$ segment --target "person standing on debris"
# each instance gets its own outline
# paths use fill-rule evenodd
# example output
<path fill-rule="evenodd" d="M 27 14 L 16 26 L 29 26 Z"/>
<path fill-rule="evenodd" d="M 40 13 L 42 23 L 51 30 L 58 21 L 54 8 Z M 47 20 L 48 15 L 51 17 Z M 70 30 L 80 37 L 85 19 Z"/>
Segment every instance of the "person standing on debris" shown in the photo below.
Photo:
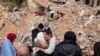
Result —
<path fill-rule="evenodd" d="M 64 41 L 59 44 L 55 47 L 55 50 L 53 56 L 82 56 L 82 53 L 80 48 L 78 44 L 76 44 L 76 36 L 74 32 L 70 31 L 69 31 L 65 33 L 64 37 Z"/>
<path fill-rule="evenodd" d="M 1 56 L 16 56 L 16 50 L 13 44 L 12 45 L 13 42 L 16 38 L 16 34 L 12 33 L 10 33 L 7 35 L 7 39 L 3 42 L 1 49 L 2 49 Z"/>
<path fill-rule="evenodd" d="M 47 43 L 47 47 L 45 48 L 41 48 L 37 47 L 38 51 L 39 50 L 35 55 L 36 56 L 52 56 L 52 54 L 54 51 L 56 44 L 56 37 L 52 37 L 52 33 L 50 29 L 46 29 L 45 31 L 44 29 L 44 37 Z"/>
<path fill-rule="evenodd" d="M 39 32 L 42 32 L 44 28 L 44 25 L 41 23 L 40 23 L 37 28 L 32 30 L 32 42 L 34 42 L 34 40 Z"/>

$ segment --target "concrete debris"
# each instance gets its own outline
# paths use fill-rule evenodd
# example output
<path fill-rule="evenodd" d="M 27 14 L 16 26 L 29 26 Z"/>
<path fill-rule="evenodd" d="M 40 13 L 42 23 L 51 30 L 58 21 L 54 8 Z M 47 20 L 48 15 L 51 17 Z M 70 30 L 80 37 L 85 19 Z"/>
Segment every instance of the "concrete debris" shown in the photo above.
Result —
<path fill-rule="evenodd" d="M 28 6 L 31 12 L 40 12 L 44 10 L 44 6 L 41 5 L 34 0 L 27 0 Z"/>
<path fill-rule="evenodd" d="M 7 17 L 9 18 L 7 19 L 11 21 L 17 26 L 20 24 L 19 21 L 22 16 L 22 14 L 17 12 L 10 12 Z"/>
<path fill-rule="evenodd" d="M 18 11 L 18 7 L 15 7 L 12 11 L 14 12 Z"/>
<path fill-rule="evenodd" d="M 28 6 L 29 8 L 25 7 L 20 8 L 18 11 L 10 12 L 9 13 L 8 8 L 0 5 L 0 28 L 3 28 L 0 31 L 0 37 L 4 37 L 2 38 L 0 38 L 0 44 L 2 43 L 5 38 L 7 34 L 7 33 L 11 32 L 15 32 L 16 33 L 18 38 L 15 41 L 15 46 L 17 47 L 24 44 L 25 45 L 30 45 L 30 46 L 32 45 L 31 38 L 32 38 L 31 33 L 32 29 L 36 28 L 39 23 L 43 23 L 45 27 L 46 28 L 50 27 L 53 32 L 53 35 L 55 35 L 61 40 L 59 41 L 63 41 L 63 37 L 66 31 L 67 31 L 71 30 L 75 32 L 77 36 L 77 42 L 80 46 L 83 52 L 84 56 L 86 56 L 90 49 L 92 49 L 94 43 L 98 41 L 100 41 L 100 37 L 99 39 L 100 33 L 100 16 L 98 10 L 100 10 L 100 7 L 99 6 L 94 8 L 95 7 L 90 7 L 84 4 L 79 2 L 74 2 L 77 0 L 66 0 L 68 1 L 64 0 L 58 0 L 61 2 L 65 2 L 65 4 L 57 4 L 53 2 L 46 0 L 37 0 L 35 1 L 31 0 L 27 0 L 28 4 Z M 46 13 L 41 16 L 34 13 L 32 12 L 38 12 L 42 10 L 41 6 L 43 6 L 44 7 L 46 11 L 42 11 L 42 12 Z M 5 27 L 3 27 L 3 24 L 5 24 Z M 57 0 L 51 0 L 54 1 L 59 1 Z M 46 4 L 43 3 L 46 2 Z M 30 13 L 31 10 L 32 13 Z M 43 1 L 45 2 L 40 2 Z M 30 9 L 30 11 L 28 10 Z M 89 45 L 90 44 L 92 45 Z"/>
<path fill-rule="evenodd" d="M 5 23 L 4 24 L 4 19 L 2 20 L 0 20 L 0 30 L 3 28 Z"/>
<path fill-rule="evenodd" d="M 95 20 L 95 15 L 90 15 L 89 20 L 83 25 L 86 26 L 91 23 L 91 22 Z"/>
<path fill-rule="evenodd" d="M 26 44 L 30 46 L 32 46 L 32 42 L 31 38 L 32 40 L 31 34 L 27 33 L 29 34 L 27 34 L 22 38 L 21 43 Z"/>
<path fill-rule="evenodd" d="M 97 15 L 97 19 L 100 19 L 100 15 Z"/>
<path fill-rule="evenodd" d="M 80 17 L 82 17 L 84 15 L 84 11 L 83 9 L 80 13 Z"/>

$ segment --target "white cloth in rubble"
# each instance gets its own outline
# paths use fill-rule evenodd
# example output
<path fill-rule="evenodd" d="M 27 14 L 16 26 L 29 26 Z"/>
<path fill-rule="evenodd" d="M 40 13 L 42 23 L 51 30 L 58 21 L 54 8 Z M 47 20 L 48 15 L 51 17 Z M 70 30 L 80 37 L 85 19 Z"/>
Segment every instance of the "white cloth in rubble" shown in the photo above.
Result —
<path fill-rule="evenodd" d="M 34 42 L 40 41 L 45 42 L 47 41 L 45 40 L 43 32 L 39 32 L 37 35 L 37 36 L 34 40 Z"/>

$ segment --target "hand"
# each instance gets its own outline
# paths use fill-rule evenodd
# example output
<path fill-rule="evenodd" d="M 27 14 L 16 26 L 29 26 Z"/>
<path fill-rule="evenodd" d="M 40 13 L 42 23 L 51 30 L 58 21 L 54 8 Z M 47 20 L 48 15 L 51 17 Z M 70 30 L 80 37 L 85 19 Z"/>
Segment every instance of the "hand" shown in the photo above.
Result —
<path fill-rule="evenodd" d="M 38 50 L 43 51 L 45 50 L 41 48 L 37 48 L 39 49 Z"/>
<path fill-rule="evenodd" d="M 33 50 L 34 51 L 39 51 L 39 48 L 38 47 L 34 47 Z"/>

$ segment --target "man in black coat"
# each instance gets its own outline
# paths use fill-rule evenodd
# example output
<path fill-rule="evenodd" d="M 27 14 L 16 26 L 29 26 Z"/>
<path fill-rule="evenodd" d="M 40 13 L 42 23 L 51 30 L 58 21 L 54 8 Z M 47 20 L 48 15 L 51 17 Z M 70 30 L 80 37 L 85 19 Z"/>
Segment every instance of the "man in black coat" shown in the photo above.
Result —
<path fill-rule="evenodd" d="M 53 56 L 82 56 L 82 53 L 80 48 L 78 44 L 77 46 L 76 40 L 76 36 L 74 32 L 70 31 L 69 31 L 65 33 L 64 37 L 64 41 L 57 45 Z"/>
<path fill-rule="evenodd" d="M 34 42 L 34 40 L 36 37 L 38 33 L 43 31 L 44 25 L 41 23 L 40 23 L 37 28 L 32 30 L 32 42 Z"/>

